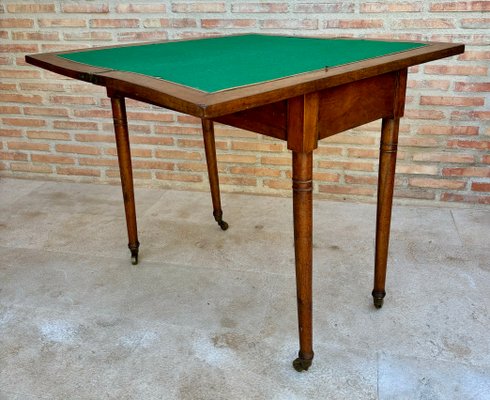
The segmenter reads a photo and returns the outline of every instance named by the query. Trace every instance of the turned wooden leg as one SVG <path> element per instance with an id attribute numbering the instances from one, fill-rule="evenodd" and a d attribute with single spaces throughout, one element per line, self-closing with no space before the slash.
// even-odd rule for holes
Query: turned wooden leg
<path id="1" fill-rule="evenodd" d="M 381 308 L 383 304 L 383 300 L 386 294 L 385 289 L 386 274 L 392 205 L 396 162 L 399 122 L 399 118 L 395 118 L 391 119 L 385 118 L 382 122 L 378 184 L 377 214 L 376 227 L 375 261 L 374 286 L 372 294 L 375 308 Z"/>
<path id="2" fill-rule="evenodd" d="M 111 97 L 111 101 L 113 116 L 117 151 L 124 203 L 129 243 L 128 246 L 131 252 L 132 265 L 138 264 L 138 254 L 139 244 L 137 234 L 136 216 L 134 194 L 131 159 L 127 120 L 124 97 Z"/>
<path id="3" fill-rule="evenodd" d="M 293 208 L 296 276 L 299 337 L 300 347 L 298 357 L 292 364 L 297 371 L 307 370 L 311 365 L 314 354 L 312 346 L 312 152 L 293 152 Z"/>
<path id="4" fill-rule="evenodd" d="M 215 142 L 214 129 L 213 121 L 206 119 L 202 119 L 202 125 L 207 167 L 213 206 L 213 215 L 216 221 L 223 231 L 228 229 L 228 225 L 222 218 L 223 212 L 222 212 L 220 196 L 219 179 L 217 165 Z"/>

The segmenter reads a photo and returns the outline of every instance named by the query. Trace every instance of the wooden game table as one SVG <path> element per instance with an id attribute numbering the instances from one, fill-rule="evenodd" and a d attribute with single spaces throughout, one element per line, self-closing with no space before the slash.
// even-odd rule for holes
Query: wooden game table
<path id="1" fill-rule="evenodd" d="M 292 178 L 297 299 L 300 350 L 292 365 L 299 371 L 308 370 L 313 360 L 312 330 L 312 159 L 319 140 L 378 119 L 382 118 L 379 168 L 373 298 L 375 307 L 381 308 L 385 294 L 385 282 L 399 124 L 404 108 L 408 67 L 430 61 L 462 53 L 464 45 L 444 43 L 422 43 L 379 40 L 329 39 L 247 34 L 206 39 L 122 45 L 101 48 L 39 54 L 26 56 L 26 62 L 63 75 L 105 87 L 111 100 L 118 157 L 132 261 L 135 265 L 138 260 L 138 242 L 131 161 L 125 98 L 130 98 L 201 118 L 214 218 L 224 231 L 229 227 L 222 217 L 213 123 L 218 122 L 286 141 L 288 149 L 292 151 Z"/>

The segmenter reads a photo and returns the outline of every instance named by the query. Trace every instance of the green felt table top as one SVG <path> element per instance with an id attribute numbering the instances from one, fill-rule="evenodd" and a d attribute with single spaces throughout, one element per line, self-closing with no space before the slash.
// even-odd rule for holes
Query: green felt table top
<path id="1" fill-rule="evenodd" d="M 426 46 L 420 43 L 343 39 L 329 39 L 258 35 L 252 35 L 231 36 L 193 40 L 116 47 L 60 54 L 59 57 L 88 65 L 120 71 L 132 72 L 166 80 L 207 92 L 213 92 L 282 78 L 329 67 L 329 68 Z"/>

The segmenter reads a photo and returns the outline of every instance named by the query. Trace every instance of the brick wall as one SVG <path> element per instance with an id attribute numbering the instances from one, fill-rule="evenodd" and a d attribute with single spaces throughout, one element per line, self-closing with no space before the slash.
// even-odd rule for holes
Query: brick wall
<path id="1" fill-rule="evenodd" d="M 198 37 L 241 32 L 259 32 L 319 36 L 343 36 L 463 42 L 468 46 L 464 55 L 412 68 L 409 75 L 406 114 L 401 126 L 396 197 L 441 202 L 490 203 L 490 139 L 489 118 L 490 1 L 392 1 L 384 2 L 346 1 L 272 1 L 268 2 L 228 1 L 54 1 L 26 1 L 4 0 L 0 4 L 0 176 L 114 183 L 119 179 L 109 104 L 103 89 L 56 75 L 24 64 L 24 54 L 131 42 Z M 128 108 L 136 185 L 207 190 L 207 180 L 199 120 L 133 101 L 128 101 Z M 223 190 L 260 193 L 290 194 L 290 155 L 282 142 L 218 124 L 216 133 L 220 176 Z M 375 122 L 322 141 L 315 155 L 315 190 L 317 196 L 371 201 L 375 199 L 380 122 Z"/>

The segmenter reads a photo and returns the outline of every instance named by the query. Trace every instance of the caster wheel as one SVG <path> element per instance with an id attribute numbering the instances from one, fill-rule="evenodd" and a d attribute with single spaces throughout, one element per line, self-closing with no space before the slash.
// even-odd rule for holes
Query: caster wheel
<path id="1" fill-rule="evenodd" d="M 375 308 L 378 309 L 382 308 L 384 301 L 384 299 L 382 298 L 374 298 L 373 301 Z"/>
<path id="2" fill-rule="evenodd" d="M 307 360 L 298 358 L 296 358 L 293 362 L 293 368 L 298 372 L 300 372 L 307 371 L 312 364 L 312 359 Z"/>
<path id="3" fill-rule="evenodd" d="M 131 261 L 132 265 L 137 265 L 138 263 L 138 252 L 137 250 L 135 251 L 131 251 Z"/>
<path id="4" fill-rule="evenodd" d="M 229 227 L 228 223 L 222 220 L 220 221 L 218 221 L 218 223 L 220 227 L 223 231 L 226 231 Z"/>

